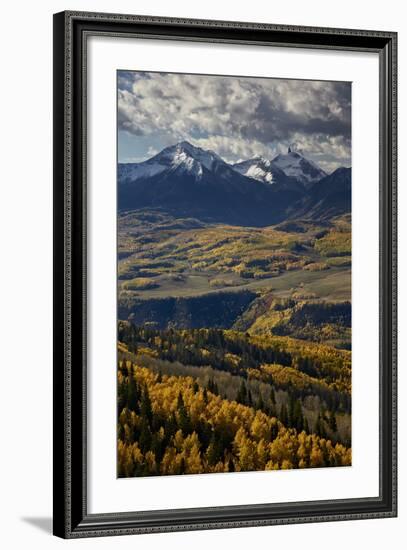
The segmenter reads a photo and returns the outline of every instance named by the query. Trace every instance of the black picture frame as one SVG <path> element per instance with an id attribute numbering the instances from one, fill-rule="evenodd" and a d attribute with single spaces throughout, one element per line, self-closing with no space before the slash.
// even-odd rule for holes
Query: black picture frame
<path id="1" fill-rule="evenodd" d="M 397 432 L 396 353 L 397 251 L 396 247 L 397 109 L 397 34 L 393 32 L 274 25 L 269 24 L 198 20 L 67 11 L 54 15 L 54 447 L 54 535 L 65 538 L 256 526 L 296 523 L 394 517 L 397 513 Z M 102 34 L 113 36 L 142 36 L 166 39 L 326 49 L 375 52 L 379 55 L 380 73 L 380 164 L 380 447 L 380 497 L 319 501 L 119 513 L 93 514 L 87 513 L 87 475 L 86 452 L 87 445 L 86 304 L 87 289 L 86 270 L 86 124 L 86 43 L 88 36 Z"/>

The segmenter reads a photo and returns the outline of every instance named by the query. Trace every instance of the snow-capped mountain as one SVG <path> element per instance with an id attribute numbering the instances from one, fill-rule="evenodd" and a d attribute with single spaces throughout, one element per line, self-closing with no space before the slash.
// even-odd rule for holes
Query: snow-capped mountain
<path id="1" fill-rule="evenodd" d="M 140 163 L 123 164 L 119 164 L 119 179 L 123 182 L 134 182 L 138 180 L 156 176 L 169 170 L 176 171 L 180 174 L 194 175 L 198 179 L 202 177 L 205 169 L 209 171 L 213 170 L 217 164 L 227 165 L 222 159 L 212 151 L 206 151 L 198 147 L 193 146 L 188 141 L 184 141 L 166 148 L 152 158 Z"/>
<path id="2" fill-rule="evenodd" d="M 248 177 L 270 184 L 274 184 L 285 176 L 284 172 L 276 166 L 272 166 L 271 161 L 261 157 L 255 157 L 255 158 L 233 164 L 233 168 L 241 174 Z"/>
<path id="3" fill-rule="evenodd" d="M 206 151 L 185 141 L 168 147 L 147 161 L 130 164 L 118 164 L 118 196 L 119 210 L 129 210 L 143 208 L 160 208 L 185 216 L 192 216 L 202 220 L 219 221 L 241 225 L 268 225 L 279 221 L 285 217 L 286 213 L 297 200 L 303 196 L 304 188 L 296 182 L 291 186 L 272 185 L 241 174 L 212 151 Z M 285 175 L 281 173 L 282 177 L 290 181 Z"/>
<path id="4" fill-rule="evenodd" d="M 286 155 L 279 155 L 272 161 L 260 158 L 252 159 L 232 165 L 222 160 L 216 153 L 199 148 L 184 141 L 166 148 L 143 163 L 118 164 L 118 204 L 121 211 L 145 208 L 161 209 L 186 217 L 194 217 L 201 220 L 252 226 L 271 225 L 296 216 L 297 212 L 305 216 L 320 213 L 324 206 L 329 206 L 329 215 L 336 213 L 335 202 L 341 203 L 340 211 L 347 208 L 350 185 L 350 173 L 331 179 L 321 169 L 298 152 L 289 151 Z M 328 186 L 331 180 L 334 187 Z"/>
<path id="5" fill-rule="evenodd" d="M 287 154 L 278 154 L 271 162 L 271 166 L 282 170 L 286 176 L 294 177 L 305 186 L 308 187 L 320 180 L 327 175 L 318 165 L 297 151 L 293 151 L 289 146 Z"/>

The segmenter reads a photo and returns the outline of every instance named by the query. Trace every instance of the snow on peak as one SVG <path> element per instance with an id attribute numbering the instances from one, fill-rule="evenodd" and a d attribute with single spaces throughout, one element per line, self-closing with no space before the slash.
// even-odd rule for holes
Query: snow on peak
<path id="1" fill-rule="evenodd" d="M 308 159 L 294 146 L 290 146 L 287 153 L 278 155 L 271 161 L 260 156 L 230 165 L 226 163 L 214 152 L 193 145 L 187 141 L 182 141 L 164 149 L 153 157 L 140 163 L 120 164 L 118 168 L 119 179 L 124 183 L 129 183 L 141 179 L 149 178 L 165 173 L 171 173 L 175 171 L 180 174 L 193 176 L 198 180 L 204 177 L 204 171 L 216 172 L 219 167 L 231 169 L 249 178 L 268 184 L 275 184 L 281 182 L 286 176 L 295 178 L 306 187 L 322 179 L 327 174 L 312 161 Z"/>
<path id="2" fill-rule="evenodd" d="M 118 169 L 118 173 L 119 179 L 125 182 L 130 181 L 152 177 L 159 174 L 165 170 L 167 166 L 164 166 L 158 162 L 153 161 L 153 158 L 148 160 L 140 163 L 131 163 L 119 164 Z"/>
<path id="3" fill-rule="evenodd" d="M 186 140 L 166 148 L 153 157 L 140 163 L 128 164 L 124 164 L 120 165 L 120 171 L 119 175 L 122 180 L 133 181 L 155 176 L 165 171 L 177 169 L 179 171 L 194 175 L 198 178 L 202 177 L 204 168 L 211 171 L 215 163 L 224 163 L 221 158 L 212 151 L 208 151 L 192 145 Z"/>
<path id="4" fill-rule="evenodd" d="M 273 172 L 270 161 L 262 157 L 255 157 L 255 158 L 245 161 L 234 164 L 233 167 L 234 169 L 243 175 L 262 182 L 271 184 L 275 183 L 275 180 Z"/>
<path id="5" fill-rule="evenodd" d="M 287 154 L 278 154 L 273 160 L 271 164 L 284 172 L 286 176 L 294 177 L 306 185 L 312 184 L 326 176 L 326 173 L 315 163 L 311 160 L 307 158 L 297 150 L 293 150 L 293 147 L 289 146 Z"/>
<path id="6" fill-rule="evenodd" d="M 195 146 L 186 141 L 183 141 L 166 148 L 157 155 L 151 159 L 164 165 L 166 169 L 171 168 L 180 170 L 198 177 L 202 176 L 204 168 L 210 171 L 213 169 L 215 164 L 219 163 L 226 164 L 218 155 L 212 151 L 203 149 Z"/>

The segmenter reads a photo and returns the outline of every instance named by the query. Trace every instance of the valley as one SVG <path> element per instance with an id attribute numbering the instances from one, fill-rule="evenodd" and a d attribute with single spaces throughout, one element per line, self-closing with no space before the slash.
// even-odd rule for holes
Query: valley
<path id="1" fill-rule="evenodd" d="M 350 220 L 345 215 L 325 224 L 304 222 L 287 230 L 278 226 L 261 228 L 239 227 L 217 224 L 205 224 L 193 219 L 177 219 L 159 212 L 149 210 L 120 215 L 119 220 L 119 261 L 118 266 L 119 318 L 126 320 L 135 317 L 138 323 L 156 323 L 164 329 L 160 315 L 170 323 L 172 314 L 174 326 L 187 327 L 211 326 L 230 328 L 245 315 L 245 310 L 254 303 L 290 299 L 293 309 L 310 302 L 316 308 L 318 304 L 336 304 L 349 301 L 351 288 L 350 255 Z M 216 314 L 216 304 L 228 310 L 228 321 Z M 200 321 L 188 321 L 194 309 Z"/>
<path id="2" fill-rule="evenodd" d="M 351 465 L 351 248 L 350 169 L 337 169 L 331 176 L 292 150 L 271 162 L 256 158 L 231 166 L 212 153 L 183 142 L 140 164 L 119 166 L 118 258 L 118 477 L 338 466 Z"/>

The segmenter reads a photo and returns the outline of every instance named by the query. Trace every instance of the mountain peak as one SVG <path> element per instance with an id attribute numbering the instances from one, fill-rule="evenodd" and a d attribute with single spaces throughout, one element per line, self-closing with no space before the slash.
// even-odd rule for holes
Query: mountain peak
<path id="1" fill-rule="evenodd" d="M 301 212 L 307 215 L 330 216 L 349 209 L 350 169 L 339 169 L 331 176 L 324 178 L 325 174 L 317 165 L 290 147 L 290 152 L 279 155 L 271 161 L 260 156 L 231 165 L 220 158 L 216 153 L 202 149 L 184 140 L 165 148 L 153 157 L 140 163 L 118 164 L 119 195 L 118 202 L 120 210 L 128 210 L 144 208 L 162 208 L 168 211 L 191 215 L 199 219 L 241 225 L 271 225 Z"/>
<path id="2" fill-rule="evenodd" d="M 203 155 L 211 155 L 217 159 L 222 160 L 215 152 L 211 150 L 207 150 L 200 147 L 192 144 L 188 140 L 184 140 L 179 142 L 164 149 L 162 152 L 167 151 L 180 150 L 184 151 L 192 156 L 199 157 Z"/>
<path id="3" fill-rule="evenodd" d="M 257 161 L 258 163 L 267 167 L 268 167 L 271 165 L 271 161 L 262 156 L 257 156 L 256 158 L 255 156 L 253 160 Z"/>
<path id="4" fill-rule="evenodd" d="M 184 140 L 166 148 L 153 158 L 157 161 L 162 162 L 163 160 L 166 165 L 171 164 L 175 167 L 183 165 L 185 169 L 201 174 L 203 167 L 210 171 L 216 163 L 220 163 L 224 164 L 224 162 L 217 154 L 210 150 L 206 150 L 192 144 L 188 141 Z"/>
<path id="5" fill-rule="evenodd" d="M 186 140 L 184 140 L 182 141 L 175 145 L 177 145 L 182 147 L 191 148 L 195 148 L 191 143 Z"/>
<path id="6" fill-rule="evenodd" d="M 293 177 L 302 183 L 305 187 L 312 185 L 327 175 L 318 165 L 311 160 L 307 158 L 298 150 L 294 150 L 293 146 L 289 146 L 286 154 L 279 154 L 272 160 L 271 165 L 282 170 L 286 176 Z"/>
<path id="7" fill-rule="evenodd" d="M 258 156 L 248 160 L 235 163 L 233 166 L 234 170 L 247 177 L 266 183 L 271 184 L 275 183 L 275 176 L 278 169 L 272 169 L 270 161 L 261 156 Z"/>
<path id="8" fill-rule="evenodd" d="M 194 176 L 199 180 L 203 175 L 204 170 L 212 171 L 220 165 L 227 166 L 225 162 L 214 152 L 205 150 L 190 143 L 185 140 L 172 145 L 168 146 L 151 158 L 139 163 L 127 164 L 119 165 L 120 178 L 124 181 L 131 182 L 138 180 L 152 177 L 170 171 L 176 171 Z"/>
<path id="9" fill-rule="evenodd" d="M 191 154 L 193 154 L 197 152 L 203 151 L 204 150 L 200 148 L 193 145 L 189 142 L 185 140 L 183 140 L 170 147 L 171 148 L 173 147 L 179 150 L 181 149 Z"/>

